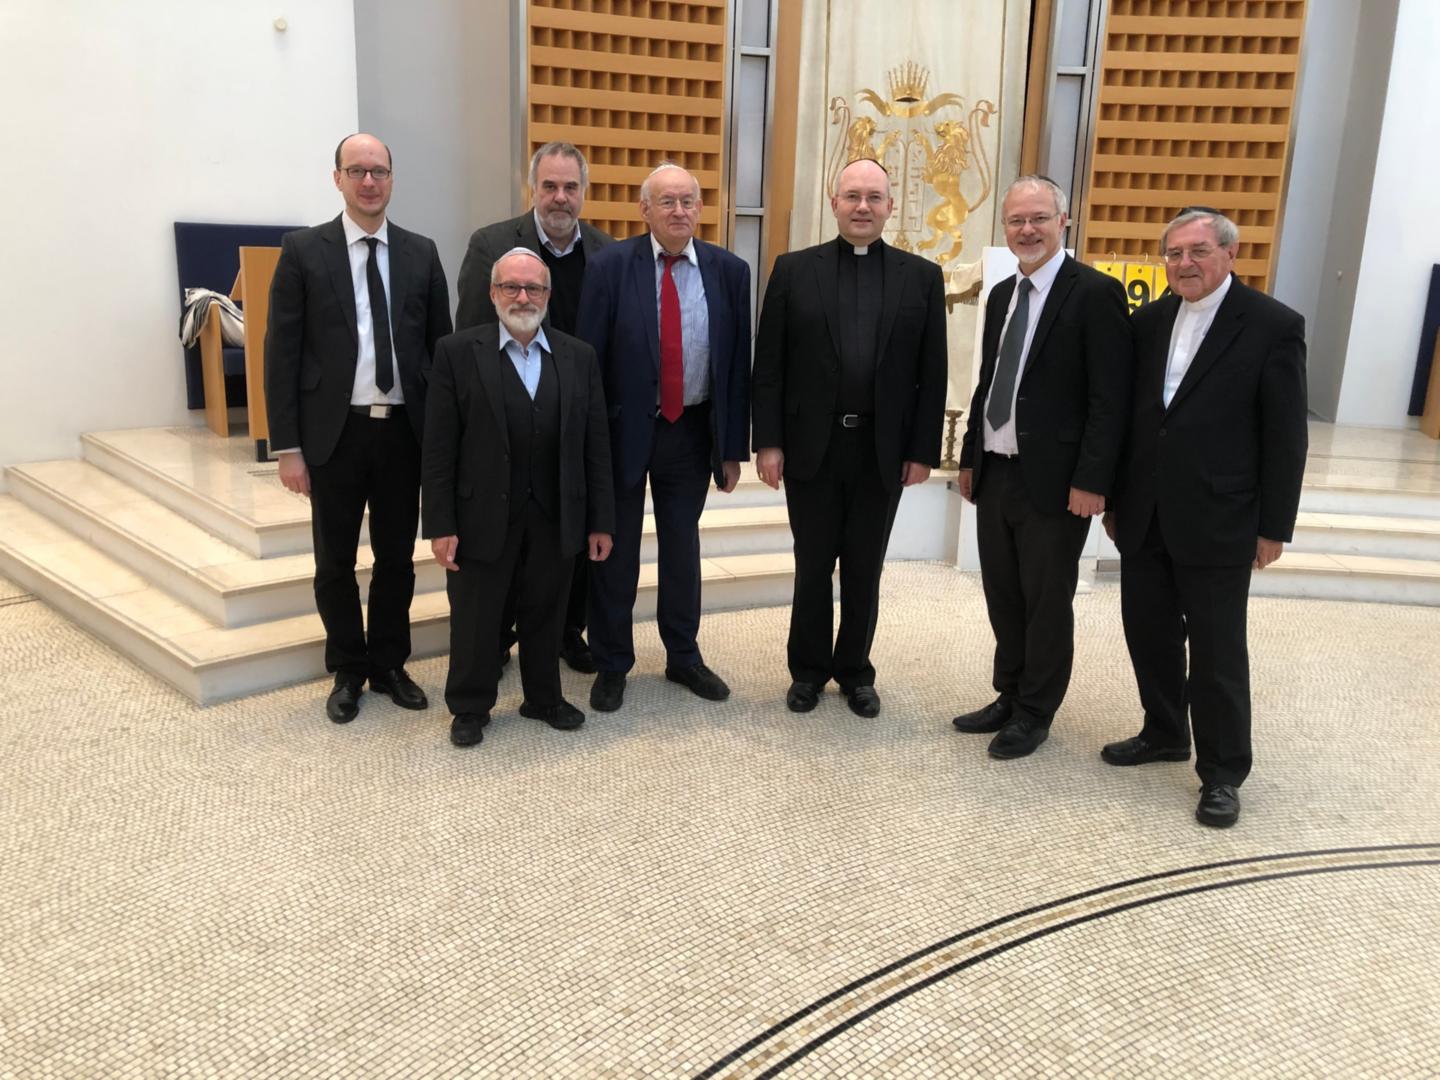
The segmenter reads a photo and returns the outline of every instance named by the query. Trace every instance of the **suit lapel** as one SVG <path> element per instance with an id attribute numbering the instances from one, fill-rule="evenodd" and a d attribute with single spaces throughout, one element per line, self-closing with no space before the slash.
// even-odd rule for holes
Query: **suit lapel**
<path id="1" fill-rule="evenodd" d="M 633 292 L 644 327 L 653 367 L 658 376 L 659 369 L 659 340 L 658 307 L 656 298 L 655 265 L 651 240 L 648 232 L 634 239 L 634 250 L 632 258 Z"/>
<path id="2" fill-rule="evenodd" d="M 564 446 L 571 397 L 574 389 L 571 375 L 569 347 L 563 341 L 547 337 L 553 346 L 551 354 L 552 363 L 557 383 L 560 414 L 559 437 L 561 446 Z"/>
<path id="3" fill-rule="evenodd" d="M 816 250 L 815 275 L 821 303 L 835 356 L 841 357 L 840 337 L 837 324 L 838 284 L 838 240 L 818 246 Z"/>
<path id="4" fill-rule="evenodd" d="M 694 244 L 708 311 L 707 323 L 709 343 L 709 353 L 712 376 L 720 355 L 719 334 L 725 319 L 725 313 L 717 310 L 717 305 L 721 303 L 725 294 L 718 276 L 718 270 L 714 254 L 705 243 L 697 238 Z"/>
<path id="5" fill-rule="evenodd" d="M 1163 403 L 1164 386 L 1169 356 L 1169 348 L 1180 307 L 1179 297 L 1172 295 L 1155 303 L 1165 305 L 1160 309 L 1159 320 L 1150 348 L 1150 354 L 1141 360 L 1145 364 L 1143 392 L 1147 401 Z"/>
<path id="6" fill-rule="evenodd" d="M 877 375 L 884 360 L 888 343 L 898 312 L 905 282 L 906 264 L 897 250 L 885 243 L 882 247 L 885 258 L 882 307 L 876 357 L 876 367 Z"/>
<path id="7" fill-rule="evenodd" d="M 393 336 L 395 327 L 399 326 L 399 315 L 404 309 L 404 302 L 412 280 L 413 251 L 407 233 L 391 224 L 388 228 L 389 262 L 389 297 L 390 321 Z"/>
<path id="8" fill-rule="evenodd" d="M 501 440 L 508 446 L 508 434 L 501 382 L 499 364 L 510 360 L 498 350 L 498 330 L 493 327 L 487 327 L 485 332 L 476 339 L 475 346 L 476 369 L 480 384 L 490 405 Z"/>
<path id="9" fill-rule="evenodd" d="M 324 240 L 323 257 L 343 311 L 346 315 L 346 325 L 358 351 L 358 339 L 357 316 L 353 284 L 344 230 L 338 215 L 322 233 Z"/>
<path id="10" fill-rule="evenodd" d="M 525 215 L 518 221 L 513 246 L 524 247 L 541 255 L 540 239 L 538 231 L 535 225 L 533 213 Z"/>
<path id="11" fill-rule="evenodd" d="M 1223 301 L 1179 385 L 1167 411 L 1173 410 L 1208 372 L 1241 330 L 1244 312 L 1238 282 L 1232 282 L 1228 293 Z"/>
<path id="12" fill-rule="evenodd" d="M 1078 276 L 1073 260 L 1066 255 L 1048 294 L 1028 350 L 1025 355 L 1024 368 L 1021 377 L 1022 384 L 1028 379 L 1042 356 L 1044 343 L 1057 318 L 1059 310 L 1073 287 Z"/>

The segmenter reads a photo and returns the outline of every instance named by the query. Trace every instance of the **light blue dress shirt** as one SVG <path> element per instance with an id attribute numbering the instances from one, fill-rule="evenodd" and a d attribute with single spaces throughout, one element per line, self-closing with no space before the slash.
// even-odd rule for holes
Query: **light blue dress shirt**
<path id="1" fill-rule="evenodd" d="M 542 361 L 542 348 L 545 353 L 552 352 L 542 326 L 528 346 L 522 346 L 501 322 L 498 326 L 500 351 L 509 358 L 516 372 L 520 377 L 531 400 L 535 399 L 541 375 Z"/>

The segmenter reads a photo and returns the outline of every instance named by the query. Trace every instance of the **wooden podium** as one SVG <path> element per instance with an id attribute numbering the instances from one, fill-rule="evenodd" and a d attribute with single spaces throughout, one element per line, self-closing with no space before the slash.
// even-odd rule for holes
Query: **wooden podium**
<path id="1" fill-rule="evenodd" d="M 265 370 L 264 341 L 267 326 L 270 286 L 282 249 L 277 247 L 240 246 L 239 251 L 239 268 L 230 298 L 244 304 L 245 322 L 245 376 L 247 395 L 248 428 L 250 436 L 255 442 L 257 462 L 268 458 L 268 416 L 265 397 Z"/>
<path id="2" fill-rule="evenodd" d="M 1440 439 L 1440 334 L 1437 334 L 1436 346 L 1432 359 L 1423 411 L 1419 425 L 1421 432 L 1433 439 Z"/>

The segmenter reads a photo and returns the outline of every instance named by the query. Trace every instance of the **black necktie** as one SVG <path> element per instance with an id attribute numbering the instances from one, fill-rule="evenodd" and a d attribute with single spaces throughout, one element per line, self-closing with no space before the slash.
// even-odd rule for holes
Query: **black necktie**
<path id="1" fill-rule="evenodd" d="M 380 273 L 377 254 L 378 237 L 366 237 L 365 241 L 369 249 L 366 272 L 373 332 L 376 367 L 376 384 L 380 391 L 389 393 L 394 385 L 392 350 L 389 315 L 384 285 Z"/>
<path id="2" fill-rule="evenodd" d="M 1016 380 L 1028 325 L 1029 295 L 1033 287 L 1028 277 L 1022 277 L 1018 285 L 1018 298 L 1000 349 L 996 370 L 985 415 L 992 428 L 998 430 L 1010 419 Z"/>

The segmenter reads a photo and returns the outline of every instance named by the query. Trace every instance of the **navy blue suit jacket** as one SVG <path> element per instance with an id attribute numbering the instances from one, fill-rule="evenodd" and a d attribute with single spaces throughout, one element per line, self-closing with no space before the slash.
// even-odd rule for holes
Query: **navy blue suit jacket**
<path id="1" fill-rule="evenodd" d="M 618 488 L 631 488 L 641 483 L 649 463 L 654 435 L 659 383 L 659 323 L 653 250 L 649 233 L 604 246 L 588 260 L 577 320 L 576 335 L 594 347 L 601 372 L 610 425 L 611 449 Z M 712 438 L 711 463 L 718 484 L 723 482 L 722 462 L 748 460 L 749 398 L 751 342 L 749 265 L 731 252 L 696 238 L 694 242 L 708 307 Z"/>

